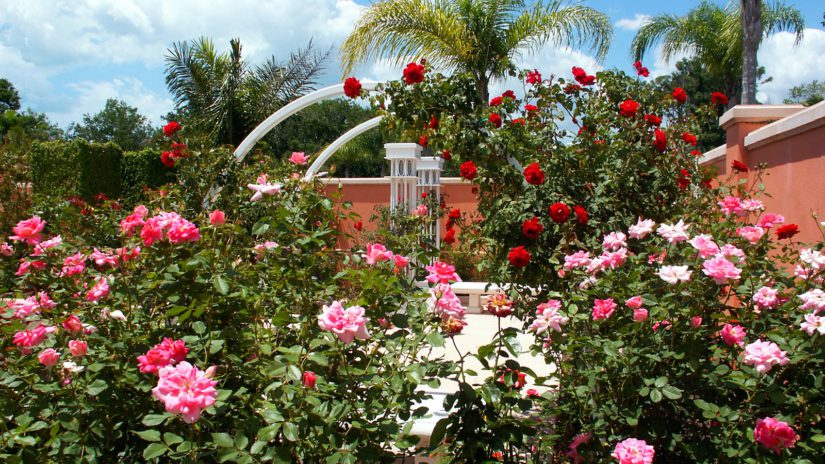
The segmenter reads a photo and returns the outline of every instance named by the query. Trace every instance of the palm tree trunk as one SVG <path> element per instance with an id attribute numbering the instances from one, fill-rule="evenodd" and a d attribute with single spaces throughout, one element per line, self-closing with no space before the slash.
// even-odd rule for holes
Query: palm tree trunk
<path id="1" fill-rule="evenodd" d="M 489 83 L 490 79 L 485 73 L 475 75 L 482 107 L 487 107 L 489 103 Z"/>
<path id="2" fill-rule="evenodd" d="M 762 4 L 761 0 L 740 0 L 741 4 L 741 14 L 743 33 L 743 62 L 742 85 L 742 104 L 756 104 L 757 60 L 757 52 L 761 39 L 762 31 L 761 10 Z"/>

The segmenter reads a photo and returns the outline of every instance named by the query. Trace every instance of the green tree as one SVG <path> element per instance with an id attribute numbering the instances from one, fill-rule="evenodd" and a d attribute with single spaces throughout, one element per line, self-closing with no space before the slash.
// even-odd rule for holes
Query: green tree
<path id="1" fill-rule="evenodd" d="M 814 79 L 814 81 L 791 88 L 789 92 L 789 98 L 784 100 L 784 104 L 802 104 L 806 106 L 810 106 L 819 102 L 825 100 L 825 83 Z"/>
<path id="2" fill-rule="evenodd" d="M 345 75 L 351 73 L 356 65 L 370 59 L 390 58 L 400 65 L 411 59 L 425 58 L 435 67 L 448 71 L 468 72 L 473 75 L 482 101 L 487 102 L 489 95 L 488 87 L 491 80 L 501 78 L 515 71 L 515 62 L 523 50 L 534 51 L 546 43 L 593 49 L 600 59 L 605 56 L 612 38 L 612 29 L 606 15 L 594 9 L 578 5 L 562 6 L 561 0 L 553 0 L 545 4 L 537 1 L 513 0 L 383 0 L 372 5 L 361 17 L 352 33 L 341 46 L 342 68 Z"/>
<path id="3" fill-rule="evenodd" d="M 136 151 L 146 146 L 157 129 L 152 127 L 147 118 L 139 113 L 137 108 L 129 106 L 126 102 L 111 98 L 106 101 L 104 108 L 94 115 L 84 114 L 82 122 L 73 124 L 70 128 L 70 134 L 76 138 L 82 138 L 92 142 L 114 142 L 126 151 Z"/>
<path id="4" fill-rule="evenodd" d="M 329 54 L 317 52 L 312 43 L 292 54 L 286 63 L 281 63 L 273 56 L 263 64 L 252 67 L 243 60 L 241 43 L 238 38 L 230 40 L 230 52 L 219 54 L 210 38 L 202 37 L 190 42 L 175 43 L 166 55 L 166 84 L 174 99 L 177 111 L 192 129 L 202 131 L 210 135 L 214 143 L 238 145 L 253 128 L 276 110 L 292 100 L 313 90 L 317 79 Z"/>
<path id="5" fill-rule="evenodd" d="M 40 140 L 53 140 L 63 138 L 65 134 L 57 125 L 49 121 L 48 117 L 43 113 L 35 113 L 30 108 L 22 112 L 17 112 L 10 109 L 0 113 L 0 136 L 5 142 L 11 139 Z"/>
<path id="6" fill-rule="evenodd" d="M 699 5 L 683 16 L 661 14 L 654 17 L 638 31 L 631 44 L 631 52 L 635 59 L 642 59 L 644 55 L 659 44 L 663 45 L 663 57 L 667 62 L 683 54 L 697 57 L 703 65 L 703 71 L 725 85 L 723 91 L 730 97 L 730 107 L 742 101 L 743 81 L 743 34 L 741 9 L 738 4 L 730 3 L 724 7 L 703 0 Z M 761 31 L 760 38 L 779 31 L 790 31 L 795 33 L 797 45 L 801 39 L 805 25 L 801 13 L 795 8 L 788 6 L 781 2 L 773 2 L 761 6 Z M 754 68 L 754 79 L 756 79 L 756 68 Z"/>
<path id="7" fill-rule="evenodd" d="M 19 95 L 16 89 L 10 81 L 0 77 L 0 111 L 11 110 L 17 111 L 20 107 L 20 100 Z"/>

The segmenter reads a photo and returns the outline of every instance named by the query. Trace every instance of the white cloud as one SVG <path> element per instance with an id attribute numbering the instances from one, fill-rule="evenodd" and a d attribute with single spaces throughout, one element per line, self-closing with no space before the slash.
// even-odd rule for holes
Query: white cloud
<path id="1" fill-rule="evenodd" d="M 639 29 L 648 22 L 651 18 L 651 16 L 644 14 L 636 13 L 633 18 L 624 18 L 617 20 L 613 25 L 618 28 L 629 31 L 635 31 Z"/>
<path id="2" fill-rule="evenodd" d="M 818 29 L 807 28 L 804 32 L 803 40 L 798 46 L 794 47 L 794 34 L 787 32 L 781 32 L 768 37 L 762 44 L 759 50 L 758 57 L 759 64 L 765 67 L 766 75 L 774 78 L 771 82 L 758 86 L 763 98 L 759 101 L 773 104 L 782 103 L 789 93 L 789 89 L 795 86 L 815 80 L 825 81 L 825 60 L 821 60 L 825 53 L 825 31 Z"/>

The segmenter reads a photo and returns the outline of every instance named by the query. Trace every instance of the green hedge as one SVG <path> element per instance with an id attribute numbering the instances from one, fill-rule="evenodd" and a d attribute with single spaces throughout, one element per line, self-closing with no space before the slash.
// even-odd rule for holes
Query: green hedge
<path id="1" fill-rule="evenodd" d="M 160 160 L 159 152 L 155 149 L 147 148 L 140 151 L 128 152 L 124 153 L 121 164 L 121 176 L 122 196 L 125 206 L 130 207 L 144 200 L 144 191 L 145 187 L 156 188 L 173 180 L 174 172 L 164 166 Z"/>
<path id="2" fill-rule="evenodd" d="M 87 200 L 92 200 L 96 194 L 103 193 L 112 198 L 121 197 L 121 168 L 122 150 L 114 143 L 98 144 L 79 139 L 71 141 L 40 142 L 33 145 L 31 153 L 32 187 L 34 195 L 46 195 L 52 197 L 66 197 L 72 195 L 78 195 Z"/>

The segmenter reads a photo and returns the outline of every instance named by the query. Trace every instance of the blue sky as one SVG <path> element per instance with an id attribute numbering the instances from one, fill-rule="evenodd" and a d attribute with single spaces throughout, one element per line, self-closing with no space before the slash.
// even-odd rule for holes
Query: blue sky
<path id="1" fill-rule="evenodd" d="M 287 57 L 290 51 L 302 46 L 312 37 L 321 48 L 333 47 L 333 57 L 322 83 L 329 84 L 339 80 L 337 49 L 369 1 L 358 0 L 180 0 L 165 2 L 158 0 L 57 0 L 19 1 L 7 0 L 0 3 L 0 76 L 10 79 L 20 92 L 23 106 L 46 114 L 63 127 L 82 118 L 82 114 L 99 112 L 107 98 L 119 98 L 136 107 L 156 124 L 173 105 L 163 81 L 163 55 L 172 43 L 204 35 L 212 37 L 219 48 L 226 50 L 230 38 L 240 37 L 246 58 L 253 63 L 261 62 L 270 56 Z M 582 3 L 608 13 L 614 26 L 615 38 L 605 62 L 600 64 L 585 52 L 547 47 L 523 60 L 524 67 L 537 67 L 545 73 L 567 74 L 573 64 L 588 68 L 615 67 L 630 70 L 629 45 L 635 32 L 646 16 L 662 13 L 683 14 L 699 1 L 591 0 Z M 792 49 L 790 34 L 781 34 L 767 40 L 760 51 L 760 61 L 775 80 L 760 89 L 765 103 L 780 103 L 790 87 L 816 79 L 825 80 L 825 28 L 820 24 L 825 5 L 821 0 L 786 0 L 802 12 L 808 28 L 801 46 Z M 380 62 L 364 64 L 355 74 L 361 78 L 390 79 L 400 75 L 395 67 Z M 644 60 L 655 76 L 669 72 L 673 67 L 654 55 Z"/>

